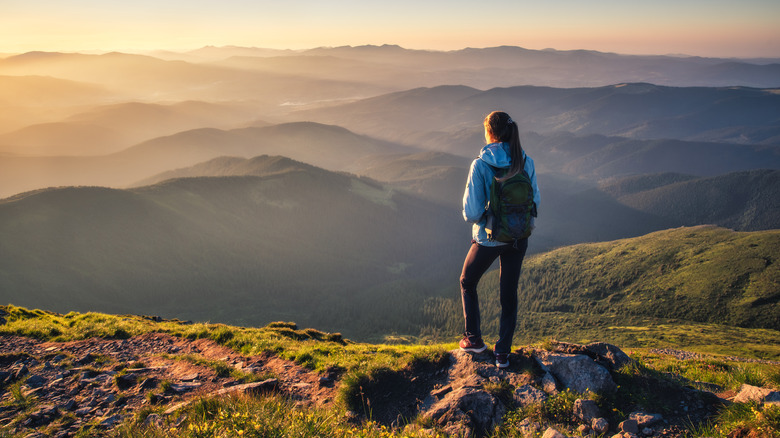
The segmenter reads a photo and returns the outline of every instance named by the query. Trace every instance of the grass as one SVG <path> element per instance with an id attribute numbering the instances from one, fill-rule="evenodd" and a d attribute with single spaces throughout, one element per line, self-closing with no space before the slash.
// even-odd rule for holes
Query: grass
<path id="1" fill-rule="evenodd" d="M 524 438 L 526 434 L 521 426 L 530 422 L 542 425 L 555 425 L 557 430 L 562 433 L 569 432 L 573 434 L 576 429 L 573 410 L 575 399 L 586 399 L 590 396 L 566 390 L 548 398 L 543 402 L 530 405 L 509 411 L 504 417 L 503 421 L 494 434 L 495 437 Z"/>
<path id="2" fill-rule="evenodd" d="M 350 424 L 344 421 L 340 414 L 332 410 L 327 410 L 297 407 L 291 402 L 276 396 L 259 399 L 245 396 L 231 396 L 229 397 L 203 399 L 187 408 L 183 413 L 186 420 L 180 423 L 170 421 L 160 425 L 144 425 L 144 414 L 127 422 L 108 436 L 135 438 L 179 437 L 183 438 L 228 437 L 319 437 L 323 438 L 338 437 L 388 438 L 401 437 L 443 437 L 442 434 L 423 432 L 413 424 L 403 430 L 393 430 L 370 421 L 359 424 Z"/>
<path id="3" fill-rule="evenodd" d="M 780 436 L 780 406 L 773 404 L 760 405 L 753 402 L 749 403 L 736 403 L 725 407 L 714 420 L 700 425 L 690 425 L 691 436 L 700 437 L 725 438 L 743 436 L 754 438 L 772 438 Z"/>
<path id="4" fill-rule="evenodd" d="M 8 391 L 11 396 L 10 400 L 5 403 L 5 405 L 12 406 L 25 410 L 31 407 L 35 404 L 35 398 L 31 396 L 25 395 L 22 385 L 23 382 L 20 380 L 8 386 Z"/>
<path id="5" fill-rule="evenodd" d="M 682 383 L 696 386 L 696 382 L 703 382 L 720 386 L 725 390 L 739 390 L 742 384 L 780 389 L 780 367 L 771 364 L 742 362 L 716 356 L 707 357 L 702 359 L 692 359 L 680 360 L 668 355 L 637 350 L 634 354 L 633 358 L 660 372 L 666 373 L 679 379 Z"/>

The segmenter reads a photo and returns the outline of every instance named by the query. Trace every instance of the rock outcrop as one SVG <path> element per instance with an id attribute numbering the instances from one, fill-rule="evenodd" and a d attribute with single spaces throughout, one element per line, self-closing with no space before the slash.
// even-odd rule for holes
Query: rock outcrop
<path id="1" fill-rule="evenodd" d="M 553 375 L 563 387 L 578 393 L 594 392 L 599 393 L 611 393 L 618 389 L 610 374 L 609 370 L 586 355 L 539 352 L 534 356 L 543 369 Z"/>
<path id="2" fill-rule="evenodd" d="M 556 344 L 552 350 L 523 349 L 510 356 L 510 368 L 496 369 L 491 352 L 472 354 L 457 350 L 451 352 L 451 364 L 444 381 L 432 392 L 426 404 L 422 407 L 423 417 L 437 424 L 455 436 L 479 436 L 499 423 L 502 415 L 510 409 L 544 402 L 547 398 L 567 389 L 579 393 L 608 393 L 616 391 L 616 385 L 609 372 L 631 363 L 631 359 L 616 346 L 599 343 L 586 346 L 571 344 Z M 608 430 L 610 424 L 602 416 L 595 401 L 580 398 L 575 403 L 574 413 L 586 429 L 604 433 Z M 520 427 L 530 434 L 541 432 L 541 426 L 530 421 Z M 558 436 L 559 432 L 549 428 L 544 435 Z M 502 396 L 500 388 L 509 388 L 510 397 Z"/>

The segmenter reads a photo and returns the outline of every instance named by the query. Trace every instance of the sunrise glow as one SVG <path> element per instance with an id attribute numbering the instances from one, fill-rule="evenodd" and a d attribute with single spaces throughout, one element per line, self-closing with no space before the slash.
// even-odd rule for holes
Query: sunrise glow
<path id="1" fill-rule="evenodd" d="M 462 48 L 513 45 L 534 49 L 553 48 L 561 50 L 586 49 L 631 54 L 683 54 L 719 57 L 780 57 L 780 31 L 776 22 L 780 15 L 780 2 L 768 0 L 672 2 L 668 1 L 632 3 L 609 1 L 584 2 L 567 0 L 552 3 L 491 1 L 480 2 L 450 1 L 413 2 L 406 0 L 390 2 L 345 0 L 322 2 L 311 0 L 289 2 L 232 0 L 216 2 L 174 0 L 170 1 L 101 2 L 86 0 L 64 2 L 48 0 L 41 1 L 12 0 L 2 2 L 0 20 L 0 53 L 18 53 L 35 50 L 54 51 L 100 51 L 187 50 L 209 45 L 224 45 L 300 49 L 324 46 L 376 44 L 395 44 L 414 49 L 453 50 Z"/>

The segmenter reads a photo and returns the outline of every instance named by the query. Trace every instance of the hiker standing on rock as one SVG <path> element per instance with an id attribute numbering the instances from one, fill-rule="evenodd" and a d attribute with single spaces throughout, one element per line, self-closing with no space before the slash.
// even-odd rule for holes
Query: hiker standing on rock
<path id="1" fill-rule="evenodd" d="M 500 261 L 500 279 L 499 284 L 501 309 L 499 337 L 494 349 L 496 364 L 499 368 L 509 367 L 508 357 L 517 320 L 517 293 L 519 277 L 539 201 L 539 194 L 533 160 L 525 154 L 521 145 L 517 123 L 505 112 L 494 111 L 485 118 L 484 123 L 486 144 L 471 165 L 463 199 L 463 215 L 466 221 L 473 223 L 471 246 L 465 259 L 460 280 L 463 310 L 465 322 L 465 333 L 459 344 L 460 348 L 465 351 L 479 353 L 487 349 L 481 335 L 477 286 L 481 278 L 497 257 Z M 513 194 L 509 190 L 520 190 Z"/>

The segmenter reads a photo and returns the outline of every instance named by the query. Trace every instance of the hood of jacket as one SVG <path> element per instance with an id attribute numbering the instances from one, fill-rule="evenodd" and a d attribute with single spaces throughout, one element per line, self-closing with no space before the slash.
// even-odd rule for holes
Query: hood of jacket
<path id="1" fill-rule="evenodd" d="M 511 165 L 511 156 L 508 150 L 510 144 L 506 143 L 492 143 L 483 147 L 479 154 L 479 158 L 492 166 L 498 168 L 509 168 Z"/>

